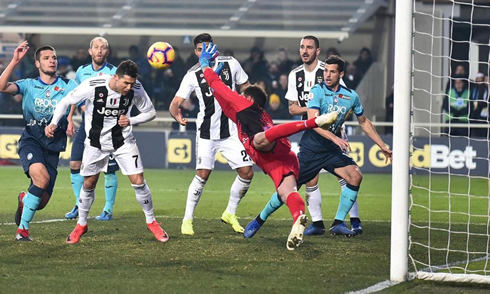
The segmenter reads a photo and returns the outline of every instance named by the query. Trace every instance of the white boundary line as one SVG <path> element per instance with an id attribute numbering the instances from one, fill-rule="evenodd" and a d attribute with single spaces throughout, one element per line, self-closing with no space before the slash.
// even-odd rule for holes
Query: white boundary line
<path id="1" fill-rule="evenodd" d="M 387 280 L 382 282 L 381 282 L 367 288 L 361 290 L 349 292 L 345 293 L 348 294 L 363 294 L 374 293 L 385 289 L 396 285 L 400 283 L 401 282 L 395 282 Z"/>

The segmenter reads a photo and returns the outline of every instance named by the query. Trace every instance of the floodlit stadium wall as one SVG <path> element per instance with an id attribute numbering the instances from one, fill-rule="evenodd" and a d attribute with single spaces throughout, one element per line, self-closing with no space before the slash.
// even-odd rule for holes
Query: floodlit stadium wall
<path id="1" fill-rule="evenodd" d="M 485 176 L 488 170 L 488 160 L 489 156 L 486 142 L 476 142 L 469 147 L 465 138 L 432 138 L 430 145 L 427 137 L 416 137 L 414 141 L 413 163 L 419 173 L 426 173 L 430 169 L 432 173 L 447 172 L 448 168 L 455 174 Z M 169 132 L 141 131 L 135 130 L 134 134 L 138 143 L 145 167 L 150 168 L 194 169 L 196 161 L 195 154 L 195 131 L 179 132 L 175 131 Z M 366 136 L 353 135 L 349 139 L 351 150 L 350 155 L 362 169 L 363 173 L 392 173 L 391 165 L 385 163 L 384 157 L 379 148 Z M 17 150 L 22 128 L 4 127 L 0 129 L 0 160 L 5 164 L 19 164 Z M 69 165 L 72 140 L 69 137 L 66 151 L 60 155 L 60 165 Z M 225 158 L 218 153 L 215 168 L 219 170 L 230 170 Z M 294 151 L 299 152 L 300 133 L 290 137 Z M 392 147 L 392 136 L 380 136 L 388 145 Z"/>

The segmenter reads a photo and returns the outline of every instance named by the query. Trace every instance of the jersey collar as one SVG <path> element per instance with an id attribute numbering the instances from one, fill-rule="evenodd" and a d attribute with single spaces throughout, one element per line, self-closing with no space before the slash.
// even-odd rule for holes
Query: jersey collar
<path id="1" fill-rule="evenodd" d="M 60 76 L 56 76 L 56 77 L 55 81 L 51 84 L 48 84 L 44 82 L 40 79 L 40 77 L 37 78 L 37 79 L 41 84 L 49 86 L 49 85 L 53 85 L 54 84 L 58 81 L 59 77 Z"/>
<path id="2" fill-rule="evenodd" d="M 92 70 L 95 72 L 98 72 L 105 68 L 107 65 L 107 60 L 102 67 L 98 70 L 95 70 L 93 66 L 93 63 L 91 63 Z"/>

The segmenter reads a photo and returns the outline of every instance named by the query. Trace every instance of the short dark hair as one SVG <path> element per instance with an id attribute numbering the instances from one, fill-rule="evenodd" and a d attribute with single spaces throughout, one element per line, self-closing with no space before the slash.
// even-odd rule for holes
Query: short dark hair
<path id="1" fill-rule="evenodd" d="M 345 62 L 340 56 L 336 55 L 330 55 L 325 61 L 326 64 L 337 64 L 339 72 L 343 72 L 344 70 Z"/>
<path id="2" fill-rule="evenodd" d="M 267 102 L 267 95 L 264 89 L 260 86 L 256 84 L 249 86 L 244 90 L 243 95 L 245 97 L 249 96 L 253 99 L 256 104 L 263 108 L 264 108 Z"/>
<path id="3" fill-rule="evenodd" d="M 316 48 L 320 48 L 320 46 L 318 38 L 312 35 L 308 35 L 302 38 L 305 39 L 313 40 L 315 44 Z"/>
<path id="4" fill-rule="evenodd" d="M 122 77 L 125 75 L 127 75 L 133 78 L 137 78 L 138 76 L 138 67 L 136 63 L 131 60 L 126 60 L 121 62 L 117 68 L 116 73 L 117 77 Z"/>
<path id="5" fill-rule="evenodd" d="M 213 39 L 211 35 L 207 33 L 203 33 L 198 35 L 193 39 L 193 42 L 195 47 L 199 44 L 205 42 L 213 42 Z"/>
<path id="6" fill-rule="evenodd" d="M 36 50 L 34 56 L 35 60 L 40 61 L 40 56 L 42 51 L 46 51 L 48 50 L 52 51 L 56 51 L 53 46 L 47 45 L 46 45 L 41 47 Z"/>

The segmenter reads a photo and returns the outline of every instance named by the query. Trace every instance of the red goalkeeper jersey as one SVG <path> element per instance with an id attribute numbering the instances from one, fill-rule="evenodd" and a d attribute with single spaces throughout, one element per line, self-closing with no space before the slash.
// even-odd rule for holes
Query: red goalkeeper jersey
<path id="1" fill-rule="evenodd" d="M 205 79 L 214 92 L 214 96 L 220 105 L 226 116 L 236 123 L 238 130 L 238 135 L 240 140 L 244 146 L 247 153 L 262 170 L 271 177 L 274 182 L 276 189 L 281 183 L 284 177 L 293 173 L 297 180 L 299 173 L 299 164 L 298 159 L 295 153 L 291 151 L 291 142 L 286 138 L 281 138 L 276 140 L 274 148 L 268 152 L 259 151 L 254 147 L 253 140 L 254 135 L 250 135 L 243 131 L 243 124 L 236 118 L 238 113 L 252 106 L 254 103 L 246 99 L 226 86 L 212 69 L 208 68 L 204 72 Z M 273 121 L 264 110 L 260 118 L 263 129 L 265 131 L 273 127 Z"/>

